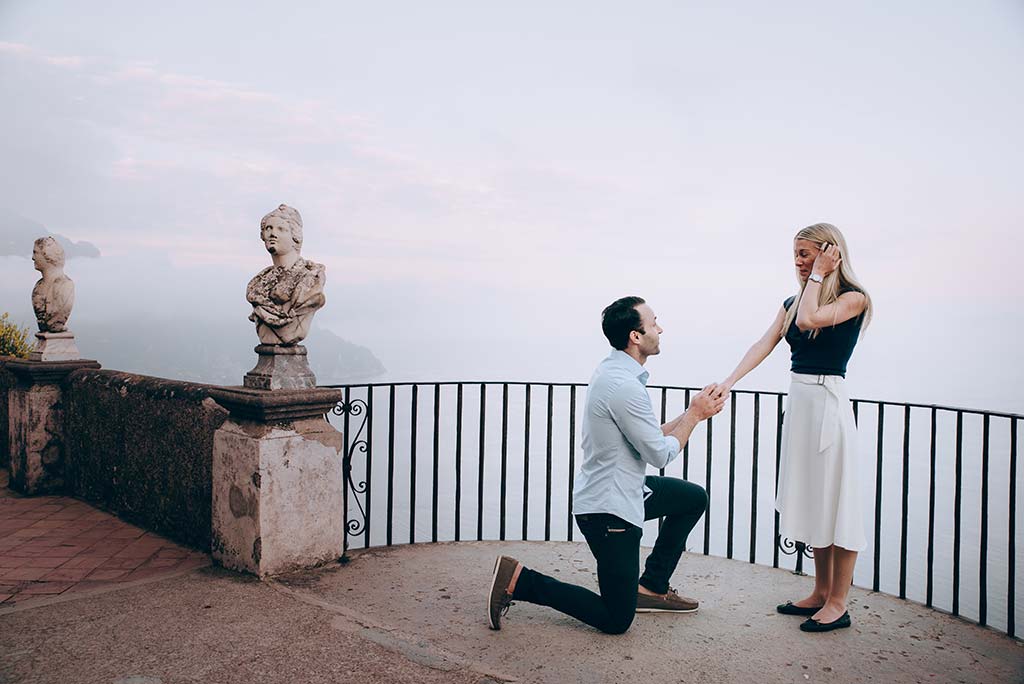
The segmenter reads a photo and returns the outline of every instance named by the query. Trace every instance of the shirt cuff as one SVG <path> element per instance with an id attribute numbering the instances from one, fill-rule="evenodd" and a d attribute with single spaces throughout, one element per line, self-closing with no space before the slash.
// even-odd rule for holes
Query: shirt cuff
<path id="1" fill-rule="evenodd" d="M 672 435 L 668 435 L 666 438 L 666 444 L 670 447 L 671 453 L 670 460 L 679 454 L 681 450 L 681 445 L 679 441 L 676 437 Z"/>

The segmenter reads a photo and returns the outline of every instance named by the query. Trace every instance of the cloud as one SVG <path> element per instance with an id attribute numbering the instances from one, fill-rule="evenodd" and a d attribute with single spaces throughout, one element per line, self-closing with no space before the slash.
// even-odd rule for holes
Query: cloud
<path id="1" fill-rule="evenodd" d="M 24 44 L 0 41 L 0 53 L 18 56 L 21 57 L 34 57 L 36 53 L 32 48 Z"/>
<path id="2" fill-rule="evenodd" d="M 253 222 L 279 200 L 294 204 L 316 225 L 330 226 L 334 251 L 379 259 L 394 251 L 459 254 L 470 263 L 500 257 L 522 261 L 556 249 L 570 230 L 584 223 L 597 235 L 608 234 L 636 211 L 613 198 L 624 195 L 619 181 L 538 161 L 471 164 L 405 150 L 395 137 L 360 112 L 344 112 L 323 101 L 265 91 L 230 82 L 175 73 L 151 62 L 120 63 L 105 59 L 44 53 L 28 45 L 0 42 L 0 62 L 7 61 L 0 83 L 22 94 L 25 113 L 13 128 L 27 131 L 27 137 L 0 150 L 26 172 L 0 178 L 8 181 L 6 201 L 24 200 L 23 213 L 35 213 L 38 204 L 57 214 L 47 220 L 99 241 L 148 244 L 153 233 L 217 237 L 239 251 L 251 248 Z M 41 190 L 52 176 L 71 192 L 54 205 Z M 410 266 L 432 276 L 437 267 L 411 253 Z M 480 279 L 494 275 L 486 265 L 476 271 Z M 211 225 L 213 215 L 225 219 Z M 15 115 L 0 113 L 0 121 Z"/>
<path id="3" fill-rule="evenodd" d="M 275 186 L 285 192 L 300 187 L 358 198 L 373 197 L 373 191 L 389 188 L 398 195 L 413 185 L 435 192 L 457 192 L 452 183 L 437 183 L 432 179 L 441 176 L 373 141 L 375 134 L 361 116 L 343 115 L 314 100 L 295 99 L 219 81 L 166 72 L 149 63 L 119 64 L 73 56 L 48 55 L 22 44 L 0 43 L 0 59 L 15 62 L 4 69 L 10 81 L 37 83 L 35 90 L 22 90 L 24 104 L 42 114 L 41 124 L 25 131 L 42 138 L 48 123 L 75 127 L 114 153 L 107 158 L 91 158 L 94 173 L 118 182 L 133 181 L 151 183 L 160 178 L 186 182 L 189 175 L 201 178 L 200 186 L 216 179 L 216 189 L 230 195 L 242 192 L 262 195 Z"/>

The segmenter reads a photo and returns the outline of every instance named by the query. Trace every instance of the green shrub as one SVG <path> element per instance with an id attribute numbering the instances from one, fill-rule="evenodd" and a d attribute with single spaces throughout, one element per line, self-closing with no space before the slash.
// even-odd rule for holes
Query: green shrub
<path id="1" fill-rule="evenodd" d="M 5 312 L 0 317 L 0 356 L 11 356 L 21 358 L 27 358 L 32 347 L 29 341 L 29 330 L 19 326 L 9 319 L 9 315 Z"/>

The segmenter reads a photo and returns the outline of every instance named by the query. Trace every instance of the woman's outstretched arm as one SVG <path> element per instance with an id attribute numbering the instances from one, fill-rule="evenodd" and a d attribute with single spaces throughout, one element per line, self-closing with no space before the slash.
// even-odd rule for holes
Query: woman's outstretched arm
<path id="1" fill-rule="evenodd" d="M 732 386 L 760 364 L 773 350 L 781 339 L 781 329 L 786 313 L 785 307 L 780 307 L 775 319 L 762 337 L 751 346 L 735 369 L 719 386 L 727 391 L 731 390 Z"/>

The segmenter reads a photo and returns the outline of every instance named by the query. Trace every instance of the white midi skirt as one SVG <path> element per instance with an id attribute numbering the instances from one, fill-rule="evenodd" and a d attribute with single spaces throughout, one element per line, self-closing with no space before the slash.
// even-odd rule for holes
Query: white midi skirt
<path id="1" fill-rule="evenodd" d="M 834 545 L 853 551 L 862 551 L 866 544 L 858 474 L 856 428 L 852 408 L 843 378 L 835 375 L 808 375 L 793 373 L 783 425 L 778 489 L 776 507 L 780 514 L 780 535 L 793 541 L 801 541 L 815 549 Z"/>

